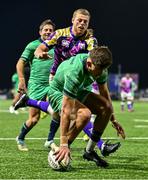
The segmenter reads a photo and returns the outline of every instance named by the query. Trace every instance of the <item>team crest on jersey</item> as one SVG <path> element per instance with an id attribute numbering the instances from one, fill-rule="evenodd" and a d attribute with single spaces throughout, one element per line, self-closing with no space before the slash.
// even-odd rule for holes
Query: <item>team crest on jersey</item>
<path id="1" fill-rule="evenodd" d="M 85 43 L 81 42 L 80 41 L 78 45 L 79 49 L 85 49 Z"/>
<path id="2" fill-rule="evenodd" d="M 68 48 L 70 43 L 69 41 L 63 40 L 62 41 L 62 46 Z"/>

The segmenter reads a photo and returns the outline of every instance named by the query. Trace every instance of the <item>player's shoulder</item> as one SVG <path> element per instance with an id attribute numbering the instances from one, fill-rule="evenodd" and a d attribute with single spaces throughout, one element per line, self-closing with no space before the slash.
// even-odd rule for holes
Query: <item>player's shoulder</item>
<path id="1" fill-rule="evenodd" d="M 84 59 L 88 58 L 89 54 L 87 53 L 80 53 L 76 55 L 76 58 Z"/>
<path id="2" fill-rule="evenodd" d="M 74 61 L 75 66 L 77 70 L 80 68 L 82 68 L 84 66 L 85 62 L 89 55 L 86 53 L 79 53 L 81 54 L 77 54 L 77 55 L 72 57 Z"/>
<path id="3" fill-rule="evenodd" d="M 70 27 L 65 27 L 67 28 L 63 28 L 56 30 L 56 34 L 61 35 L 66 35 L 70 34 Z"/>
<path id="4" fill-rule="evenodd" d="M 93 47 L 98 45 L 98 41 L 97 38 L 92 35 L 91 35 L 88 33 L 86 33 L 84 37 L 85 42 L 90 46 L 91 46 L 89 50 L 91 50 Z"/>
<path id="5" fill-rule="evenodd" d="M 65 31 L 69 30 L 70 32 L 70 27 L 64 27 L 66 28 L 62 28 L 55 30 L 58 31 Z"/>
<path id="6" fill-rule="evenodd" d="M 42 42 L 38 39 L 37 39 L 35 40 L 34 40 L 28 43 L 27 46 L 37 46 Z"/>

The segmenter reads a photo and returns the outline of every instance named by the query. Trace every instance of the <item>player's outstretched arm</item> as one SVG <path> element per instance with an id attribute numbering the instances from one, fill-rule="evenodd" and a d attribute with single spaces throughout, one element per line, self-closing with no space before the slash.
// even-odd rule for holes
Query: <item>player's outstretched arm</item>
<path id="1" fill-rule="evenodd" d="M 119 136 L 120 134 L 122 138 L 125 139 L 125 134 L 124 130 L 117 120 L 116 119 L 114 113 L 112 102 L 108 88 L 107 83 L 103 84 L 99 86 L 100 94 L 106 98 L 107 100 L 108 98 L 108 100 L 112 106 L 112 115 L 110 121 L 111 119 L 112 125 L 117 131 L 117 133 Z"/>
<path id="2" fill-rule="evenodd" d="M 42 59 L 49 59 L 50 57 L 48 54 L 48 50 L 49 50 L 46 46 L 45 44 L 40 44 L 37 48 L 34 53 L 35 57 Z"/>

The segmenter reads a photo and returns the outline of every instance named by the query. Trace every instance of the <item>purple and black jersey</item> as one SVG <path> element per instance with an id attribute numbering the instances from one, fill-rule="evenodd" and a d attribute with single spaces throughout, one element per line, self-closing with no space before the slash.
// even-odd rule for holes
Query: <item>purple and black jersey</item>
<path id="1" fill-rule="evenodd" d="M 97 45 L 97 41 L 96 38 L 95 38 L 87 32 L 82 36 L 76 37 L 72 32 L 72 27 L 67 27 L 69 28 L 60 29 L 54 32 L 49 38 L 49 39 L 43 42 L 49 49 L 55 46 L 54 63 L 51 69 L 50 73 L 54 75 L 60 63 L 69 58 L 72 56 L 74 56 L 79 53 L 87 53 L 91 50 Z"/>

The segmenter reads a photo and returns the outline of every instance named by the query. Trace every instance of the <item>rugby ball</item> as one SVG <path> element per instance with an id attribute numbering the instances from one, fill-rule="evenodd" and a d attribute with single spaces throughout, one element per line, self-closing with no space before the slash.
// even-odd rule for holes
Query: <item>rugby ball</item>
<path id="1" fill-rule="evenodd" d="M 50 151 L 48 155 L 48 163 L 50 167 L 54 170 L 59 170 L 63 167 L 59 164 L 59 162 L 55 160 L 56 155 L 55 157 L 54 152 L 55 151 L 51 150 Z"/>
<path id="2" fill-rule="evenodd" d="M 55 160 L 56 156 L 54 154 L 55 151 L 51 150 L 50 151 L 48 155 L 48 163 L 50 167 L 54 170 L 66 171 L 69 170 L 70 166 L 70 159 L 69 157 L 66 161 L 64 158 L 61 162 L 59 162 Z"/>

